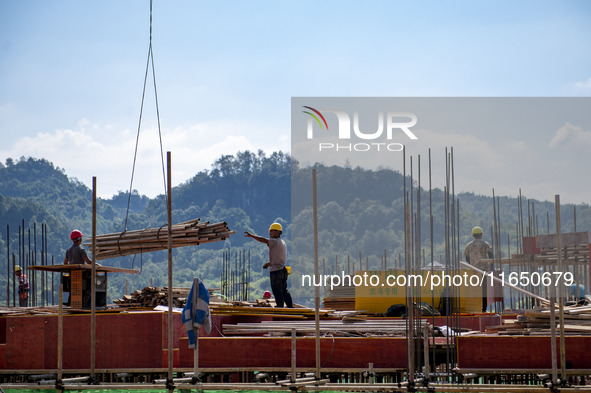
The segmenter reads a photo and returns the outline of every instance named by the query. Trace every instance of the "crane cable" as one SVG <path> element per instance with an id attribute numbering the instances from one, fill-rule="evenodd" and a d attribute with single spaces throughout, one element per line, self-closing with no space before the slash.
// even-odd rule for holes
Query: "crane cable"
<path id="1" fill-rule="evenodd" d="M 144 81 L 141 102 L 139 117 L 136 140 L 132 170 L 128 198 L 124 228 L 122 234 L 126 232 L 127 228 L 133 184 L 139 141 L 145 96 L 150 65 L 151 63 L 154 90 L 156 111 L 160 147 L 164 190 L 164 195 L 168 197 L 167 192 L 164 159 L 161 128 L 156 82 L 155 69 L 153 56 L 152 37 L 153 13 L 152 0 L 150 0 L 150 19 L 149 46 Z M 143 254 L 140 255 L 140 275 L 143 268 Z M 134 265 L 136 254 L 132 261 L 132 269 Z"/>
<path id="2" fill-rule="evenodd" d="M 167 198 L 167 193 L 165 169 L 161 128 L 156 83 L 155 69 L 154 64 L 152 44 L 152 0 L 150 0 L 150 21 L 149 46 L 144 81 L 141 102 L 134 155 L 128 199 L 127 208 L 124 226 L 124 232 L 127 232 L 127 227 L 133 183 L 140 134 L 146 88 L 150 65 L 151 63 L 154 90 L 158 130 L 160 146 L 164 189 L 164 194 Z"/>

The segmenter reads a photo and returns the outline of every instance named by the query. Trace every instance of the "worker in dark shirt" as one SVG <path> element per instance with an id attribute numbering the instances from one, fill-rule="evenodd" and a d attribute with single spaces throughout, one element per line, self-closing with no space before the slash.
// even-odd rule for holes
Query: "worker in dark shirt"
<path id="1" fill-rule="evenodd" d="M 87 255 L 86 250 L 81 246 L 83 235 L 80 230 L 73 230 L 70 235 L 70 239 L 73 241 L 73 245 L 67 250 L 64 261 L 64 265 L 69 264 L 92 264 L 92 260 Z M 83 305 L 86 307 L 90 306 L 91 292 L 90 290 L 91 286 L 91 280 L 92 272 L 88 270 L 83 270 L 82 276 Z M 71 282 L 68 274 L 64 279 L 64 291 L 71 292 Z M 70 305 L 70 298 L 69 296 L 66 304 Z M 95 263 L 97 267 L 102 265 Z"/>
<path id="2" fill-rule="evenodd" d="M 80 230 L 72 230 L 70 237 L 74 244 L 66 251 L 66 254 L 64 264 L 83 264 L 85 263 L 92 264 L 92 261 L 88 257 L 86 251 L 81 246 L 83 235 Z"/>

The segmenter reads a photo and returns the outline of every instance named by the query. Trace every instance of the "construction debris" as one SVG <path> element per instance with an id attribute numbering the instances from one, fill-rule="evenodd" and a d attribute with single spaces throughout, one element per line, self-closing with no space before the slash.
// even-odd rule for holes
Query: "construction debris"
<path id="1" fill-rule="evenodd" d="M 168 248 L 168 229 L 166 224 L 159 228 L 152 228 L 102 235 L 96 237 L 96 259 L 99 260 L 122 256 L 155 251 L 164 250 Z M 175 248 L 179 247 L 203 244 L 227 239 L 230 235 L 236 232 L 229 229 L 226 222 L 222 222 L 211 224 L 207 221 L 203 222 L 199 218 L 177 224 L 172 226 L 172 247 Z M 84 245 L 89 247 L 90 253 L 94 252 L 92 242 L 88 242 Z"/>
<path id="2" fill-rule="evenodd" d="M 151 308 L 161 305 L 166 306 L 168 305 L 168 287 L 146 287 L 141 290 L 137 290 L 129 295 L 125 295 L 121 298 L 113 301 L 120 307 L 128 307 Z M 173 299 L 173 307 L 182 308 L 185 306 L 187 298 L 191 288 L 175 287 L 172 289 Z M 219 289 L 209 289 L 210 295 L 210 304 L 214 304 L 224 302 L 213 293 Z"/>
<path id="3" fill-rule="evenodd" d="M 512 320 L 505 320 L 503 325 L 497 326 L 491 326 L 486 328 L 486 333 L 496 333 L 500 335 L 549 335 L 551 327 L 550 322 L 550 307 L 539 307 L 529 310 L 525 310 L 523 314 Z M 564 326 L 565 334 L 587 335 L 591 333 L 591 304 L 580 305 L 564 307 Z M 557 329 L 561 328 L 557 322 Z"/>
<path id="4" fill-rule="evenodd" d="M 340 311 L 355 310 L 355 286 L 351 284 L 345 284 L 336 286 L 329 290 L 324 298 L 323 303 L 324 307 Z"/>

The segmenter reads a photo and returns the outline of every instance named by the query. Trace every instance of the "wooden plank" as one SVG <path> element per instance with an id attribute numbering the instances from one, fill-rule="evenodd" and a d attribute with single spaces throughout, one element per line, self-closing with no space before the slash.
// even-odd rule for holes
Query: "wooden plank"
<path id="1" fill-rule="evenodd" d="M 54 272 L 69 272 L 75 270 L 92 270 L 92 266 L 89 264 L 62 264 L 60 265 L 49 265 L 29 266 L 28 268 L 32 270 Z M 125 273 L 138 274 L 140 270 L 113 267 L 105 266 L 98 266 L 97 264 L 96 269 L 97 272 L 115 273 Z"/>

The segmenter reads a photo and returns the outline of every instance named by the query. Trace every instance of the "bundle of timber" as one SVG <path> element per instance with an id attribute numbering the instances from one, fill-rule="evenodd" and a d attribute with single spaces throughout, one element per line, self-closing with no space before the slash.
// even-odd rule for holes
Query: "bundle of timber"
<path id="1" fill-rule="evenodd" d="M 497 333 L 500 335 L 547 335 L 551 334 L 551 323 L 550 319 L 551 315 L 549 307 L 526 310 L 523 315 L 518 315 L 516 320 L 506 320 L 504 324 L 500 326 L 493 326 L 485 328 L 487 333 Z M 565 334 L 584 335 L 591 334 L 591 305 L 568 306 L 564 306 L 564 328 Z M 559 309 L 556 306 L 555 318 L 556 328 L 560 329 Z"/>
<path id="2" fill-rule="evenodd" d="M 166 224 L 159 228 L 151 228 L 96 236 L 96 259 L 99 260 L 116 257 L 154 251 L 164 250 L 168 248 L 168 229 Z M 171 227 L 172 236 L 172 248 L 195 245 L 228 239 L 229 235 L 236 233 L 229 229 L 226 222 L 222 222 L 211 224 L 207 221 L 202 223 L 199 218 L 174 225 Z M 88 242 L 84 244 L 93 252 L 93 244 Z"/>
<path id="3" fill-rule="evenodd" d="M 125 295 L 121 298 L 113 301 L 120 307 L 131 307 L 152 308 L 160 305 L 167 306 L 168 304 L 168 287 L 145 287 L 144 289 L 135 291 L 130 295 Z M 187 298 L 191 288 L 175 287 L 172 288 L 173 302 L 173 307 L 181 308 L 185 306 Z M 223 301 L 213 293 L 218 289 L 209 289 L 210 295 L 210 305 L 223 303 Z"/>

